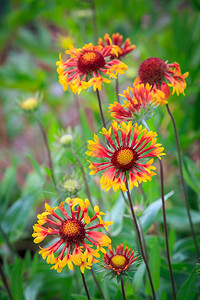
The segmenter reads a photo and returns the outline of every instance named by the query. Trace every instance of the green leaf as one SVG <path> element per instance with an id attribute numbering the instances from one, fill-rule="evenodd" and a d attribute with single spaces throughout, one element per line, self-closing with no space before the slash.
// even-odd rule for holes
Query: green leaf
<path id="1" fill-rule="evenodd" d="M 194 162 L 187 157 L 185 155 L 183 158 L 183 170 L 184 178 L 189 186 L 197 193 L 200 194 L 200 167 L 199 170 L 196 168 Z"/>
<path id="2" fill-rule="evenodd" d="M 156 236 L 153 240 L 149 257 L 149 265 L 153 282 L 153 284 L 156 292 L 159 288 L 160 284 L 160 253 L 159 248 L 158 239 Z M 147 295 L 151 295 L 152 293 L 150 284 L 149 280 L 147 280 L 146 285 L 146 293 Z"/>
<path id="3" fill-rule="evenodd" d="M 32 156 L 27 154 L 26 156 L 30 161 L 37 174 L 41 177 L 42 180 L 44 180 L 44 177 L 41 170 L 41 167 L 38 163 Z"/>
<path id="4" fill-rule="evenodd" d="M 174 207 L 171 209 L 166 209 L 167 221 L 167 223 L 171 225 L 178 230 L 183 232 L 188 231 L 190 231 L 189 222 L 187 214 L 186 208 L 178 207 Z M 199 212 L 190 209 L 191 216 L 193 224 L 199 224 L 200 222 L 200 216 Z M 159 212 L 157 218 L 155 219 L 159 222 L 163 222 L 162 212 Z"/>
<path id="5" fill-rule="evenodd" d="M 28 300 L 36 300 L 40 290 L 43 284 L 43 275 L 41 274 L 37 274 L 36 276 L 29 284 L 26 288 L 24 292 L 25 294 L 25 299 Z"/>
<path id="6" fill-rule="evenodd" d="M 133 281 L 133 285 L 136 291 L 139 291 L 143 284 L 144 284 L 144 278 L 143 280 L 145 272 L 146 269 L 145 264 L 143 261 L 138 268 L 136 273 L 135 273 Z"/>
<path id="7" fill-rule="evenodd" d="M 36 200 L 35 196 L 31 194 L 24 197 L 15 202 L 7 211 L 2 220 L 2 226 L 5 232 L 8 236 L 11 241 L 15 241 L 21 237 L 24 234 L 23 231 L 26 225 L 31 213 L 34 204 Z"/>
<path id="8" fill-rule="evenodd" d="M 123 217 L 125 209 L 125 202 L 121 194 L 120 195 L 117 201 L 116 202 L 114 207 L 111 212 L 111 221 L 113 221 L 113 224 L 111 229 L 112 231 L 112 236 L 117 236 L 121 231 L 123 227 Z"/>
<path id="9" fill-rule="evenodd" d="M 155 201 L 148 206 L 145 210 L 140 218 L 141 226 L 142 224 L 143 231 L 147 231 L 149 229 L 153 222 L 159 210 L 162 206 L 162 202 L 161 197 L 159 200 Z M 164 198 L 165 200 L 165 201 L 175 193 L 172 190 L 170 193 L 166 194 Z"/>
<path id="10" fill-rule="evenodd" d="M 177 300 L 189 300 L 187 299 L 193 300 L 197 299 L 196 296 L 197 291 L 196 282 L 197 273 L 196 275 L 196 267 L 191 273 L 182 286 L 179 291 L 177 296 Z"/>
<path id="11" fill-rule="evenodd" d="M 23 288 L 22 277 L 22 262 L 20 258 L 16 259 L 15 264 L 11 273 L 11 286 L 10 286 L 12 297 L 13 295 L 13 300 L 24 300 Z"/>
<path id="12" fill-rule="evenodd" d="M 12 166 L 7 169 L 1 182 L 0 187 L 0 197 L 1 209 L 0 216 L 1 214 L 3 215 L 11 199 L 12 191 L 16 183 L 16 168 L 17 170 L 16 162 L 14 162 Z"/>

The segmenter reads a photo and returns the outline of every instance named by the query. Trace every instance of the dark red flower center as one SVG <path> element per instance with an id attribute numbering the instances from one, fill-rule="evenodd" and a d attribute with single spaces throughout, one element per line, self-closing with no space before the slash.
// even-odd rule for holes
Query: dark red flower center
<path id="1" fill-rule="evenodd" d="M 121 147 L 121 148 L 114 152 L 113 157 L 112 155 L 111 161 L 115 167 L 116 167 L 124 171 L 129 170 L 132 168 L 137 158 L 137 153 L 133 150 L 128 147 Z"/>
<path id="2" fill-rule="evenodd" d="M 167 67 L 166 63 L 162 60 L 162 59 L 154 57 L 153 58 L 149 58 L 143 62 L 140 66 L 139 71 L 138 73 L 141 81 L 145 84 L 149 83 L 151 85 L 155 85 L 153 84 L 159 85 L 164 78 Z"/>
<path id="3" fill-rule="evenodd" d="M 105 63 L 106 63 L 104 58 L 102 54 L 97 51 L 93 50 L 89 50 L 84 52 L 80 55 L 80 56 L 78 60 L 78 69 L 83 73 L 87 73 L 98 70 L 99 69 L 103 67 L 104 67 Z"/>
<path id="4" fill-rule="evenodd" d="M 71 244 L 73 243 L 77 243 L 83 241 L 85 237 L 85 229 L 83 223 L 79 220 L 74 219 L 64 220 L 60 228 L 60 236 L 67 242 Z"/>
<path id="5" fill-rule="evenodd" d="M 112 256 L 109 263 L 110 263 L 111 266 L 116 269 L 121 269 L 123 270 L 126 266 L 128 263 L 128 259 L 123 255 L 115 254 L 117 255 Z"/>

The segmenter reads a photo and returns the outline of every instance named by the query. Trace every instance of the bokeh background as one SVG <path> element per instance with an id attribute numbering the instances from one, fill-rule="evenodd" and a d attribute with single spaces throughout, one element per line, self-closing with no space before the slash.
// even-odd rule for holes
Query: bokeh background
<path id="1" fill-rule="evenodd" d="M 184 176 L 187 183 L 187 191 L 195 229 L 199 234 L 200 156 L 200 124 L 199 120 L 200 106 L 200 54 L 200 4 L 199 0 L 183 1 L 179 0 L 159 1 L 140 0 L 90 1 L 59 1 L 22 0 L 18 1 L 0 0 L 0 158 L 0 221 L 0 248 L 1 260 L 14 300 L 55 299 L 86 299 L 79 272 L 64 271 L 59 275 L 37 256 L 38 246 L 32 243 L 32 226 L 36 220 L 36 215 L 44 209 L 44 202 L 56 204 L 59 200 L 48 179 L 47 157 L 41 134 L 34 118 L 30 115 L 21 113 L 19 102 L 38 93 L 43 99 L 40 109 L 37 113 L 46 131 L 53 157 L 56 176 L 63 200 L 66 196 L 61 186 L 64 178 L 77 178 L 83 183 L 79 196 L 85 197 L 85 190 L 79 167 L 70 149 L 62 148 L 58 141 L 63 129 L 72 132 L 74 137 L 73 147 L 88 174 L 85 152 L 88 139 L 92 139 L 94 132 L 101 130 L 101 122 L 96 97 L 92 90 L 83 92 L 77 97 L 70 91 L 64 92 L 58 81 L 56 62 L 60 53 L 64 53 L 71 43 L 77 48 L 94 41 L 94 2 L 97 25 L 97 37 L 103 37 L 105 33 L 119 33 L 136 45 L 136 49 L 123 60 L 130 67 L 124 76 L 119 77 L 120 93 L 134 82 L 140 62 L 149 57 L 159 57 L 166 61 L 180 63 L 182 73 L 189 71 L 185 96 L 171 96 L 169 103 L 177 123 L 184 165 Z M 165 194 L 175 192 L 166 202 L 169 231 L 170 248 L 175 278 L 180 299 L 198 299 L 199 287 L 199 279 L 196 275 L 196 257 L 181 192 L 173 129 L 165 107 L 160 107 L 149 123 L 150 127 L 158 133 L 160 142 L 164 145 L 167 156 L 163 160 L 165 171 Z M 145 196 L 136 188 L 132 193 L 140 216 L 144 226 L 150 258 L 150 266 L 154 266 L 154 281 L 157 291 L 158 299 L 171 299 L 169 274 L 166 261 L 162 219 L 162 213 L 159 206 L 153 208 L 147 225 L 142 217 L 146 208 L 160 198 L 159 178 L 153 178 L 152 182 L 143 185 Z M 124 242 L 137 249 L 137 240 L 130 241 L 130 233 L 134 234 L 128 211 L 120 194 L 106 193 L 99 188 L 99 179 L 87 176 L 93 199 L 114 222 L 110 234 L 115 245 Z M 149 285 L 144 292 L 144 268 L 142 263 L 132 279 L 126 282 L 127 299 L 148 299 Z M 115 83 L 104 86 L 101 92 L 104 111 L 109 122 L 108 104 L 116 101 Z M 101 280 L 101 284 L 107 299 L 121 299 L 120 289 L 116 282 Z M 89 270 L 86 275 L 90 292 L 94 300 L 100 298 Z M 1 282 L 0 299 L 8 299 Z M 102 280 L 102 274 L 97 273 L 98 279 Z"/>

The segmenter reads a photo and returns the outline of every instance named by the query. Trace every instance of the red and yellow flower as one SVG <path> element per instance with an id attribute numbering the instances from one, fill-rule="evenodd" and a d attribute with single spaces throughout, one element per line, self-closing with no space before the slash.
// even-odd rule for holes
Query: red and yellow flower
<path id="1" fill-rule="evenodd" d="M 70 55 L 70 59 L 63 61 L 60 54 L 60 59 L 57 63 L 58 66 L 57 71 L 59 75 L 59 82 L 63 85 L 63 89 L 66 91 L 68 87 L 76 94 L 77 92 L 78 94 L 84 89 L 86 89 L 92 86 L 94 90 L 101 90 L 102 83 L 110 83 L 109 78 L 113 77 L 116 78 L 118 74 L 123 74 L 125 69 L 126 70 L 129 68 L 119 60 L 111 58 L 112 54 L 117 50 L 112 46 L 103 47 L 99 45 L 94 47 L 91 42 L 90 44 L 85 44 L 84 48 L 72 48 L 65 52 Z"/>
<path id="2" fill-rule="evenodd" d="M 98 44 L 104 47 L 112 45 L 116 46 L 115 51 L 116 49 L 115 53 L 114 50 L 111 56 L 113 58 L 118 57 L 119 59 L 126 55 L 135 49 L 136 47 L 135 45 L 131 45 L 130 39 L 128 37 L 125 41 L 123 45 L 123 36 L 118 33 L 114 33 L 112 36 L 112 40 L 107 32 L 104 36 L 104 42 L 102 38 L 99 38 L 99 40 Z"/>
<path id="3" fill-rule="evenodd" d="M 90 150 L 85 153 L 89 156 L 99 158 L 101 162 L 90 162 L 89 170 L 91 169 L 90 176 L 102 171 L 104 172 L 100 181 L 102 189 L 106 187 L 106 191 L 112 187 L 114 191 L 120 190 L 125 191 L 126 189 L 125 183 L 128 181 L 130 189 L 142 182 L 146 182 L 147 180 L 151 180 L 151 177 L 156 174 L 152 171 L 156 169 L 152 164 L 154 160 L 153 158 L 158 156 L 159 160 L 161 155 L 165 155 L 162 152 L 164 148 L 159 144 L 156 143 L 157 139 L 156 140 L 157 133 L 150 131 L 149 133 L 147 129 L 130 122 L 126 124 L 123 122 L 118 125 L 117 122 L 113 122 L 108 130 L 103 127 L 101 134 L 103 134 L 107 141 L 107 146 L 105 147 L 101 144 L 97 135 L 94 135 L 94 141 L 90 140 L 88 142 L 88 149 Z M 112 139 L 111 134 L 115 134 Z"/>
<path id="4" fill-rule="evenodd" d="M 104 246 L 108 246 L 111 242 L 110 238 L 104 233 L 94 230 L 103 227 L 107 230 L 107 226 L 112 224 L 112 222 L 104 222 L 103 219 L 100 223 L 88 226 L 93 221 L 99 221 L 99 215 L 103 214 L 96 205 L 95 208 L 95 215 L 91 218 L 89 217 L 88 212 L 89 203 L 88 199 L 83 200 L 79 198 L 74 198 L 72 199 L 68 198 L 63 202 L 61 202 L 59 206 L 52 208 L 46 203 L 45 206 L 46 210 L 42 214 L 38 215 L 38 222 L 33 227 L 34 231 L 33 235 L 35 243 L 41 243 L 47 236 L 57 237 L 57 240 L 50 246 L 46 248 L 42 248 L 38 253 L 42 255 L 43 259 L 47 259 L 47 262 L 53 265 L 51 269 L 57 270 L 57 272 L 61 272 L 63 268 L 67 265 L 71 271 L 73 268 L 73 263 L 80 267 L 82 274 L 85 268 L 90 269 L 92 264 L 93 263 L 98 262 L 95 257 L 99 258 L 100 256 L 99 251 L 105 252 Z M 64 205 L 67 205 L 70 209 L 70 215 L 65 208 Z M 45 223 L 48 227 L 44 227 Z"/>
<path id="5" fill-rule="evenodd" d="M 184 91 L 187 85 L 186 84 L 185 80 L 188 76 L 188 72 L 181 74 L 181 72 L 180 65 L 176 62 L 170 64 L 159 58 L 155 57 L 151 57 L 142 62 L 140 66 L 138 74 L 139 74 L 139 78 L 136 79 L 136 82 L 147 84 L 147 83 L 151 85 L 153 89 L 158 89 L 162 90 L 165 94 L 166 98 L 170 96 L 170 92 L 168 87 L 172 87 L 173 88 L 172 92 L 172 96 L 176 91 L 177 96 L 181 93 L 185 96 Z"/>
<path id="6" fill-rule="evenodd" d="M 118 245 L 116 249 L 116 251 L 115 255 L 110 244 L 108 247 L 110 254 L 106 252 L 103 257 L 103 260 L 105 264 L 103 267 L 106 269 L 113 271 L 117 274 L 115 275 L 122 275 L 126 272 L 129 271 L 130 267 L 138 257 L 134 257 L 134 250 L 132 250 L 132 252 L 130 247 L 129 249 L 127 245 L 124 250 L 124 244 L 119 245 L 121 246 Z"/>
<path id="7" fill-rule="evenodd" d="M 147 118 L 151 115 L 153 110 L 161 103 L 168 103 L 164 100 L 165 96 L 163 92 L 158 89 L 156 93 L 152 91 L 151 86 L 147 83 L 146 85 L 142 84 L 136 84 L 124 91 L 124 95 L 119 95 L 125 98 L 124 103 L 122 104 L 115 102 L 109 106 L 111 116 L 117 120 L 117 122 L 123 122 L 121 121 L 127 122 L 131 120 L 136 117 L 148 119 Z"/>

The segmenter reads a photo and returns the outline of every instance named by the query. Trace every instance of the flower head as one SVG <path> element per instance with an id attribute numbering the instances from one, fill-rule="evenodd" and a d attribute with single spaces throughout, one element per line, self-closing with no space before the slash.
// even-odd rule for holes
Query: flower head
<path id="1" fill-rule="evenodd" d="M 116 59 L 112 59 L 111 56 L 115 48 L 111 46 L 104 47 L 100 46 L 94 46 L 90 43 L 79 49 L 73 48 L 65 52 L 70 55 L 70 59 L 63 61 L 60 54 L 60 59 L 57 63 L 58 66 L 57 71 L 59 75 L 59 82 L 63 85 L 63 89 L 66 90 L 68 86 L 75 94 L 80 93 L 82 89 L 86 89 L 92 86 L 94 90 L 101 90 L 102 83 L 110 83 L 110 80 L 108 78 L 112 77 L 116 78 L 117 74 L 123 74 L 128 68 L 125 64 L 120 61 Z"/>
<path id="2" fill-rule="evenodd" d="M 146 119 L 151 116 L 154 109 L 161 103 L 166 103 L 165 99 L 164 101 L 165 96 L 163 92 L 158 89 L 156 93 L 152 91 L 151 86 L 147 83 L 146 85 L 140 84 L 133 85 L 133 88 L 128 88 L 124 91 L 124 95 L 119 95 L 126 98 L 123 104 L 116 102 L 109 107 L 111 115 L 114 118 L 119 122 L 123 121 L 125 122 L 129 121 L 133 119 L 142 118 Z"/>
<path id="3" fill-rule="evenodd" d="M 91 268 L 92 263 L 97 261 L 94 257 L 100 257 L 99 250 L 105 252 L 104 246 L 108 246 L 111 241 L 109 237 L 103 233 L 95 230 L 96 228 L 107 227 L 104 225 L 111 225 L 112 222 L 99 223 L 95 225 L 88 225 L 95 220 L 98 221 L 98 217 L 96 213 L 92 218 L 89 217 L 88 212 L 89 203 L 88 199 L 83 200 L 79 198 L 68 198 L 63 202 L 61 202 L 59 206 L 52 208 L 46 203 L 45 205 L 46 209 L 44 213 L 38 215 L 38 222 L 33 227 L 34 231 L 33 235 L 35 243 L 40 243 L 48 236 L 57 237 L 57 240 L 50 246 L 46 248 L 41 248 L 39 252 L 42 255 L 43 259 L 47 259 L 47 262 L 53 265 L 51 269 L 57 270 L 57 272 L 61 272 L 64 267 L 68 264 L 69 269 L 73 270 L 73 263 L 80 267 L 82 273 L 85 268 Z M 64 205 L 67 205 L 70 209 L 70 215 L 65 208 Z M 48 227 L 44 227 L 45 223 Z M 92 248 L 96 246 L 96 250 Z M 60 210 L 60 213 L 56 212 Z M 62 216 L 60 216 L 61 212 Z"/>
<path id="4" fill-rule="evenodd" d="M 127 271 L 129 271 L 131 270 L 131 266 L 138 257 L 135 257 L 134 259 L 134 251 L 133 249 L 131 253 L 131 249 L 126 246 L 124 250 L 124 244 L 119 245 L 121 246 L 118 245 L 116 249 L 116 252 L 115 255 L 110 244 L 108 247 L 110 254 L 106 252 L 103 257 L 103 260 L 105 264 L 103 267 L 108 270 L 112 271 L 111 274 L 113 273 L 116 275 L 125 275 Z"/>
<path id="5" fill-rule="evenodd" d="M 135 45 L 131 45 L 130 39 L 128 37 L 125 41 L 124 46 L 123 43 L 123 36 L 118 33 L 114 33 L 112 36 L 112 40 L 110 37 L 108 33 L 107 32 L 104 36 L 104 42 L 102 38 L 100 38 L 98 44 L 104 47 L 112 45 L 117 46 L 115 49 L 116 51 L 115 53 L 114 50 L 111 56 L 113 58 L 118 57 L 119 59 L 123 57 L 135 49 L 136 47 Z"/>
<path id="6" fill-rule="evenodd" d="M 154 160 L 153 158 L 156 157 L 160 158 L 161 155 L 165 155 L 162 152 L 164 148 L 159 144 L 156 143 L 156 139 L 157 133 L 151 131 L 147 132 L 146 128 L 142 129 L 142 125 L 132 124 L 130 121 L 127 125 L 123 122 L 118 125 L 117 122 L 113 122 L 108 131 L 103 127 L 101 134 L 103 134 L 107 141 L 107 146 L 105 147 L 101 144 L 97 135 L 94 135 L 94 141 L 88 141 L 88 147 L 89 151 L 86 152 L 87 155 L 101 159 L 101 162 L 91 162 L 89 167 L 91 170 L 90 175 L 93 175 L 100 171 L 104 171 L 100 181 L 102 189 L 106 187 L 106 191 L 112 187 L 114 191 L 119 190 L 125 191 L 126 188 L 125 184 L 128 180 L 130 189 L 142 182 L 146 182 L 147 180 L 151 180 L 151 176 L 156 175 L 152 170 L 157 169 L 152 164 Z M 112 132 L 114 135 L 113 139 L 111 136 Z"/>
<path id="7" fill-rule="evenodd" d="M 142 62 L 140 66 L 138 74 L 139 74 L 139 82 L 141 82 L 145 84 L 147 84 L 147 83 L 151 85 L 153 89 L 157 88 L 163 90 L 163 92 L 166 92 L 166 87 L 164 84 L 165 90 L 163 89 L 162 88 L 161 84 L 166 82 L 168 86 L 173 88 L 172 95 L 176 92 L 177 96 L 181 92 L 184 96 L 184 91 L 186 87 L 185 77 L 186 78 L 187 78 L 189 73 L 187 72 L 183 74 L 181 74 L 181 70 L 179 64 L 175 62 L 171 64 L 170 64 L 159 58 L 153 57 L 151 57 Z"/>
<path id="8" fill-rule="evenodd" d="M 37 97 L 30 97 L 24 100 L 20 103 L 20 107 L 24 110 L 22 111 L 28 112 L 32 112 L 36 110 L 39 106 L 39 103 Z"/>

